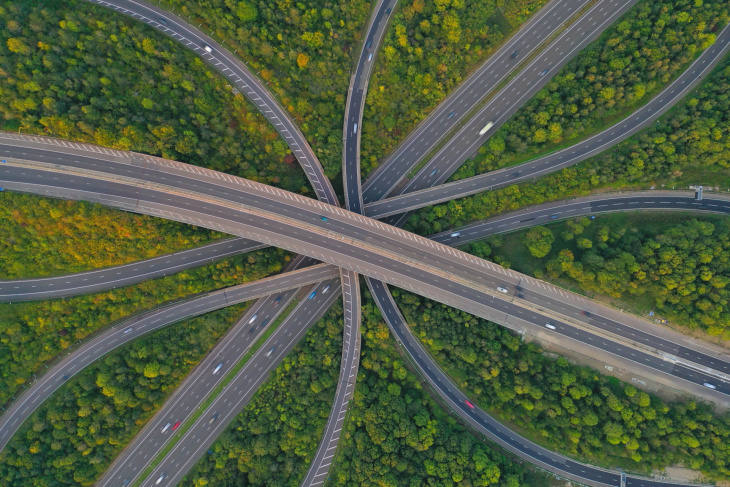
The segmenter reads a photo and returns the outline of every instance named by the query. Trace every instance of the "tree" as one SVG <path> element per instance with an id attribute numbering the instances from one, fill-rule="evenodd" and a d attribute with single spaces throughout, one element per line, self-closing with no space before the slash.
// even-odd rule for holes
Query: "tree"
<path id="1" fill-rule="evenodd" d="M 541 258 L 547 255 L 550 251 L 555 238 L 551 230 L 542 226 L 537 226 L 526 233 L 523 241 L 533 257 Z"/>

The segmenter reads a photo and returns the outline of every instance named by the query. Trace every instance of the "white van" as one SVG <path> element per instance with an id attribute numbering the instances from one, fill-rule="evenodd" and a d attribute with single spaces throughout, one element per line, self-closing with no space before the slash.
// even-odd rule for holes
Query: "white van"
<path id="1" fill-rule="evenodd" d="M 217 374 L 222 367 L 223 366 L 223 362 L 220 362 L 215 368 L 213 372 L 213 374 Z"/>
<path id="2" fill-rule="evenodd" d="M 549 329 L 552 330 L 556 330 L 556 327 L 550 323 L 546 323 L 544 326 Z"/>
<path id="3" fill-rule="evenodd" d="M 161 429 L 160 433 L 164 433 L 163 434 L 168 430 L 171 425 L 171 423 L 169 422 Z"/>
<path id="4" fill-rule="evenodd" d="M 256 319 L 257 318 L 257 314 L 254 314 L 252 318 L 249 320 L 248 324 L 252 324 Z"/>
<path id="5" fill-rule="evenodd" d="M 459 232 L 453 232 L 455 233 L 451 233 L 450 236 L 451 237 L 453 238 L 460 237 L 461 233 Z"/>
<path id="6" fill-rule="evenodd" d="M 358 124 L 356 123 L 354 124 L 353 133 L 356 134 L 357 132 Z"/>

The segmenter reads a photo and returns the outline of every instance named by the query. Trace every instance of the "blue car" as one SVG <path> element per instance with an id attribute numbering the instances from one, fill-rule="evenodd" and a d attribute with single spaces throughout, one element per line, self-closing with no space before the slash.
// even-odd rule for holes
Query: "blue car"
<path id="1" fill-rule="evenodd" d="M 308 300 L 312 300 L 316 295 L 316 291 L 313 292 L 309 295 Z"/>
<path id="2" fill-rule="evenodd" d="M 328 221 L 327 217 L 323 216 L 320 217 L 322 221 L 326 222 Z"/>

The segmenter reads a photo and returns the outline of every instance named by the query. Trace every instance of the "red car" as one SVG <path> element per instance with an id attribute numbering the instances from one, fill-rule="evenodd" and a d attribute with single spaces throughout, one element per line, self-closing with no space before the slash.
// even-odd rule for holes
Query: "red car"
<path id="1" fill-rule="evenodd" d="M 181 424 L 181 420 L 178 420 L 174 425 L 172 429 L 174 432 Z"/>
<path id="2" fill-rule="evenodd" d="M 465 400 L 465 403 L 469 408 L 474 409 L 475 407 L 469 400 Z"/>

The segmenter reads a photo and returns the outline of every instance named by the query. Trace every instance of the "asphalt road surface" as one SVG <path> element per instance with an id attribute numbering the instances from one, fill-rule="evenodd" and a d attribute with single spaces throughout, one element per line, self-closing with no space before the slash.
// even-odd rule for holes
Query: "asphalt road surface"
<path id="1" fill-rule="evenodd" d="M 585 6 L 586 0 L 553 0 L 533 15 L 531 19 L 441 103 L 373 172 L 363 184 L 363 198 L 366 203 L 386 197 L 398 182 L 453 129 L 458 125 L 471 110 L 483 100 L 525 60 L 539 50 L 542 44 L 559 30 L 568 20 Z M 348 119 L 348 124 L 354 122 Z"/>
<path id="2" fill-rule="evenodd" d="M 301 485 L 305 487 L 315 487 L 321 485 L 325 480 L 335 456 L 349 405 L 355 390 L 360 351 L 360 326 L 361 322 L 360 303 L 359 276 L 355 273 L 342 269 L 342 290 L 344 301 L 344 315 L 343 346 L 341 362 L 341 371 L 331 411 L 320 443 L 306 475 Z"/>
<path id="3" fill-rule="evenodd" d="M 104 291 L 118 287 L 126 286 L 184 270 L 205 265 L 229 256 L 264 248 L 265 245 L 245 239 L 226 239 L 195 248 L 123 265 L 59 276 L 18 280 L 0 281 L 0 302 L 15 302 L 59 298 Z"/>
<path id="4" fill-rule="evenodd" d="M 279 293 L 334 276 L 339 276 L 339 272 L 334 266 L 320 265 L 216 291 L 139 314 L 105 330 L 82 345 L 30 384 L 29 388 L 14 402 L 0 418 L 0 450 L 4 447 L 12 436 L 33 411 L 70 378 L 103 356 L 144 335 L 176 322 L 273 293 Z"/>
<path id="5" fill-rule="evenodd" d="M 518 285 L 541 296 L 542 302 L 549 298 L 566 304 L 579 303 L 583 306 L 588 300 L 572 295 L 552 286 L 465 254 L 441 248 L 432 242 L 403 232 L 400 236 L 393 228 L 371 222 L 372 226 L 343 224 L 339 216 L 354 215 L 343 210 L 327 207 L 331 212 L 328 222 L 321 222 L 321 213 L 305 211 L 301 208 L 282 208 L 277 213 L 288 213 L 292 221 L 282 221 L 259 215 L 238 213 L 234 216 L 231 208 L 225 208 L 228 217 L 225 221 L 243 224 L 254 233 L 245 232 L 247 237 L 292 250 L 360 272 L 365 269 L 364 273 L 428 297 L 503 324 L 505 317 L 494 314 L 494 303 L 505 299 L 501 293 L 492 294 L 488 289 Z M 151 203 L 157 199 L 164 199 L 173 209 L 186 208 L 185 198 L 146 190 L 137 188 L 131 190 L 141 200 Z M 211 203 L 197 202 L 195 213 L 209 219 L 224 210 Z M 107 193 L 126 192 L 131 189 L 115 183 L 105 183 L 104 188 L 96 181 L 96 188 Z M 38 183 L 41 173 L 25 168 L 21 178 Z M 74 176 L 74 181 L 66 184 L 80 188 L 87 188 L 87 182 L 81 176 Z M 318 234 L 309 230 L 319 223 L 326 224 L 326 234 Z M 47 185 L 64 184 L 60 179 L 54 180 L 52 174 L 44 174 Z M 712 366 L 707 358 L 698 352 L 699 364 L 706 366 Z M 276 210 L 275 200 L 268 199 L 269 211 Z M 302 197 L 302 203 L 317 203 Z M 204 219 L 194 223 L 206 226 Z M 248 198 L 248 205 L 259 203 Z M 384 232 L 370 232 L 374 227 Z M 269 232 L 273 232 L 276 238 L 272 239 Z M 210 225 L 219 230 L 226 229 Z M 302 223 L 310 223 L 302 228 Z"/>
<path id="6" fill-rule="evenodd" d="M 324 315 L 340 293 L 340 281 L 339 277 L 325 281 L 316 286 L 317 295 L 311 300 L 304 298 L 291 314 L 281 323 L 277 329 L 245 364 L 235 377 L 215 399 L 200 417 L 183 435 L 162 461 L 142 483 L 144 487 L 155 485 L 160 476 L 165 475 L 159 486 L 172 486 L 177 484 L 195 465 L 250 400 L 269 375 L 279 364 L 306 333 L 311 325 Z M 136 473 L 147 466 L 135 460 L 130 466 Z M 145 443 L 144 448 L 150 447 L 150 455 L 159 451 L 163 446 Z M 161 419 L 156 425 L 162 427 L 172 418 Z M 322 292 L 327 285 L 331 286 L 327 293 Z M 214 421 L 210 421 L 216 412 L 219 416 Z"/>
<path id="7" fill-rule="evenodd" d="M 450 408 L 468 424 L 505 449 L 533 464 L 568 479 L 577 481 L 583 484 L 598 487 L 608 486 L 621 487 L 621 475 L 616 472 L 577 462 L 539 446 L 513 432 L 475 405 L 471 408 L 466 404 L 468 399 L 434 361 L 419 341 L 410 331 L 387 289 L 384 285 L 368 280 L 372 294 L 380 297 L 377 301 L 382 314 L 393 332 L 399 345 L 406 350 L 412 361 L 431 386 Z M 626 475 L 626 487 L 643 487 L 696 486 L 679 482 L 656 481 Z M 540 326 L 542 317 L 538 315 L 535 325 Z"/>
<path id="8" fill-rule="evenodd" d="M 202 59 L 216 69 L 250 100 L 273 125 L 289 146 L 307 176 L 320 200 L 333 205 L 340 206 L 336 195 L 316 156 L 296 124 L 268 91 L 263 84 L 249 69 L 243 62 L 213 39 L 181 18 L 166 10 L 140 0 L 86 0 L 92 3 L 106 7 L 145 23 L 169 36 L 197 54 Z"/>
<path id="9" fill-rule="evenodd" d="M 483 141 L 473 135 L 464 139 L 464 144 L 471 144 L 462 153 L 463 157 L 457 157 L 456 152 L 447 152 L 431 161 L 443 161 L 438 173 L 433 178 L 424 180 L 416 186 L 409 186 L 409 193 L 365 205 L 365 214 L 372 218 L 381 218 L 391 215 L 397 215 L 420 208 L 539 177 L 578 163 L 604 151 L 626 139 L 655 122 L 662 115 L 694 89 L 724 57 L 730 49 L 730 24 L 722 30 L 714 45 L 704 51 L 699 58 L 672 83 L 648 103 L 617 124 L 573 146 L 522 164 L 445 184 L 438 185 L 447 179 L 453 172 Z M 473 132 L 478 132 L 483 120 L 467 126 Z"/>

